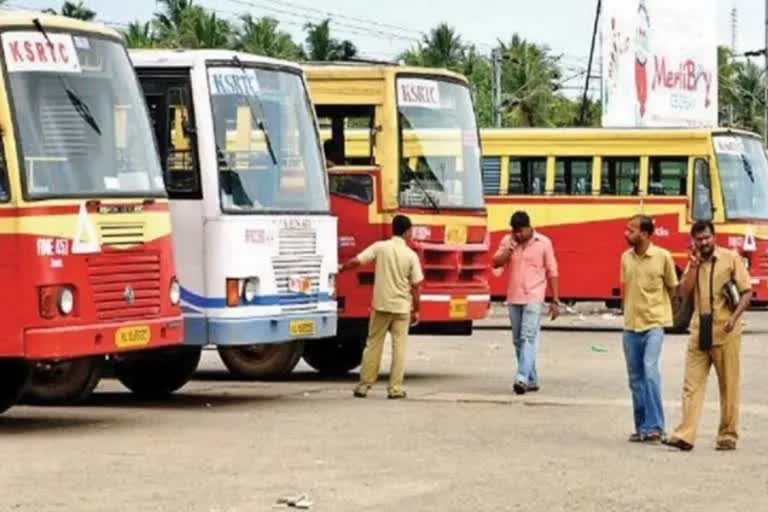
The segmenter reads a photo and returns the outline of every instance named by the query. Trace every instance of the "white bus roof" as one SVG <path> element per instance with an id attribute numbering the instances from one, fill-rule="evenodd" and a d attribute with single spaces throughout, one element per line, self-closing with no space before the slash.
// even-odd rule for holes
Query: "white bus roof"
<path id="1" fill-rule="evenodd" d="M 198 65 L 204 65 L 209 61 L 226 61 L 238 57 L 243 63 L 264 64 L 269 64 L 277 66 L 291 68 L 301 72 L 301 67 L 294 62 L 241 52 L 226 50 L 204 49 L 199 50 L 193 49 L 165 49 L 151 50 L 153 49 L 129 50 L 130 57 L 135 67 L 190 67 Z"/>

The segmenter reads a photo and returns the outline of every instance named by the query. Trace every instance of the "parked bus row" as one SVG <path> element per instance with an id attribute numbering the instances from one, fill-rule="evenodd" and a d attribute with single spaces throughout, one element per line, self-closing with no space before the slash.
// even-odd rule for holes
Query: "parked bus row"
<path id="1" fill-rule="evenodd" d="M 625 247 L 620 234 L 627 217 L 642 211 L 657 218 L 656 242 L 670 249 L 682 271 L 689 242 L 686 234 L 693 220 L 713 219 L 723 245 L 740 250 L 750 268 L 757 302 L 768 302 L 768 162 L 757 135 L 726 129 L 617 130 L 613 129 L 478 130 L 466 79 L 447 71 L 365 63 L 299 65 L 230 51 L 208 50 L 150 50 L 127 52 L 118 33 L 99 25 L 39 14 L 13 13 L 0 17 L 4 77 L 0 84 L 0 273 L 7 285 L 0 301 L 7 313 L 0 327 L 0 409 L 22 401 L 46 404 L 86 399 L 107 368 L 132 392 L 156 396 L 174 392 L 192 378 L 204 347 L 215 347 L 228 370 L 242 379 L 287 375 L 302 358 L 320 372 L 339 375 L 356 367 L 362 358 L 373 279 L 372 267 L 336 276 L 339 259 L 348 259 L 373 242 L 387 237 L 392 216 L 405 213 L 415 222 L 413 245 L 425 270 L 420 333 L 467 334 L 503 294 L 507 276 L 488 272 L 488 252 L 507 230 L 511 212 L 525 208 L 539 229 L 553 239 L 562 269 L 561 297 L 568 301 L 599 300 L 620 307 L 619 274 L 611 272 Z M 676 329 L 685 329 L 690 318 L 690 304 L 677 303 Z"/>
<path id="2" fill-rule="evenodd" d="M 485 261 L 489 239 L 482 191 L 479 138 L 466 79 L 448 72 L 374 65 L 310 67 L 229 51 L 136 51 L 129 55 L 119 34 L 100 25 L 35 13 L 14 12 L 0 17 L 4 78 L 0 83 L 0 235 L 5 321 L 0 324 L 0 409 L 19 401 L 46 404 L 83 400 L 93 391 L 106 367 L 134 393 L 158 396 L 183 387 L 197 367 L 203 346 L 216 346 L 226 367 L 239 377 L 256 378 L 286 374 L 302 359 L 322 373 L 343 373 L 359 365 L 374 277 L 369 267 L 336 280 L 337 262 L 385 236 L 392 216 L 407 212 L 417 224 L 418 241 L 413 242 L 426 271 L 422 331 L 470 333 L 472 321 L 485 316 L 491 299 Z M 407 150 L 408 160 L 401 159 L 404 141 L 434 128 L 462 146 L 448 166 L 425 144 Z M 363 119 L 371 135 L 369 159 L 346 161 L 344 129 Z M 326 170 L 317 117 L 331 130 L 337 149 Z"/>

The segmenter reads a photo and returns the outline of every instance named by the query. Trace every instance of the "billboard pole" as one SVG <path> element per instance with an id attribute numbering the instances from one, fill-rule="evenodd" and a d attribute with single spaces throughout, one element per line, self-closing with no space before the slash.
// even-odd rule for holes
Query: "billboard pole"
<path id="1" fill-rule="evenodd" d="M 586 117 L 587 104 L 590 78 L 591 78 L 591 73 L 594 54 L 597 31 L 598 31 L 602 0 L 597 0 L 597 4 L 590 50 L 586 76 L 586 80 L 579 118 L 579 126 L 584 126 Z M 768 5 L 768 0 L 765 1 Z"/>

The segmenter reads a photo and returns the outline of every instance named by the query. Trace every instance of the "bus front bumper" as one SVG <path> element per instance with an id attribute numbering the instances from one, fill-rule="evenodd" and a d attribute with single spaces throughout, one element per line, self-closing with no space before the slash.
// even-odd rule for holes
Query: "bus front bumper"
<path id="1" fill-rule="evenodd" d="M 484 319 L 488 314 L 490 306 L 490 295 L 484 294 L 455 295 L 451 294 L 435 294 L 423 292 L 420 297 L 420 316 L 422 322 L 464 322 Z"/>
<path id="2" fill-rule="evenodd" d="M 283 343 L 299 340 L 330 338 L 335 337 L 337 330 L 337 313 L 328 311 L 289 315 L 236 318 L 208 318 L 201 315 L 193 316 L 185 316 L 185 344 L 202 346 L 209 345 L 243 345 L 277 343 Z"/>
<path id="3" fill-rule="evenodd" d="M 179 316 L 165 317 L 127 322 L 95 324 L 50 328 L 32 328 L 24 332 L 23 357 L 36 360 L 63 359 L 150 349 L 178 345 L 183 341 L 183 318 Z"/>

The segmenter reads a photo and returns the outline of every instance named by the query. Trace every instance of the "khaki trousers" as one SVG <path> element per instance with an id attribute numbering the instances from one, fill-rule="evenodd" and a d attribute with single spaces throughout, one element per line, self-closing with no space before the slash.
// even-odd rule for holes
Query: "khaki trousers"
<path id="1" fill-rule="evenodd" d="M 401 392 L 405 368 L 406 346 L 410 324 L 410 315 L 389 313 L 375 310 L 371 312 L 368 335 L 362 361 L 360 377 L 360 385 L 370 387 L 375 383 L 378 377 L 382 356 L 384 341 L 387 333 L 391 333 L 392 343 L 392 359 L 389 380 L 388 392 L 392 394 Z"/>
<path id="2" fill-rule="evenodd" d="M 710 367 L 714 366 L 718 378 L 721 416 L 717 440 L 738 440 L 739 405 L 740 397 L 740 353 L 741 341 L 740 337 L 729 341 L 722 345 L 715 345 L 707 352 L 699 350 L 695 341 L 689 343 L 687 354 L 683 389 L 682 420 L 672 435 L 693 445 L 696 439 L 697 430 L 703 407 L 704 398 Z"/>

